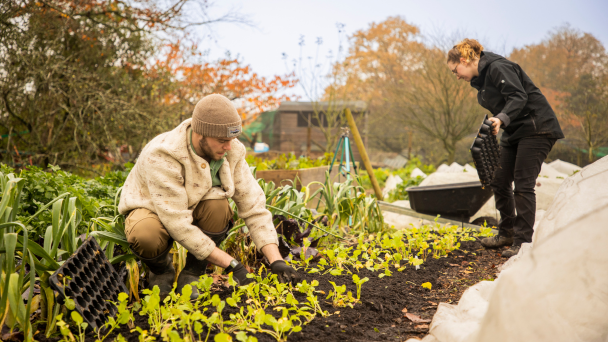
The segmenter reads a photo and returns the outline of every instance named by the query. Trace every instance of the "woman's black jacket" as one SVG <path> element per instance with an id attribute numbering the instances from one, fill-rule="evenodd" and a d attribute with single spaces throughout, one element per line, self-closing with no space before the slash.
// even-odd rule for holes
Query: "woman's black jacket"
<path id="1" fill-rule="evenodd" d="M 478 103 L 490 111 L 494 116 L 502 121 L 504 131 L 502 135 L 500 144 L 504 146 L 510 146 L 515 144 L 524 137 L 541 136 L 558 139 L 565 138 L 553 110 L 545 97 L 526 74 L 519 65 L 491 52 L 482 52 L 478 65 L 479 76 L 471 79 L 471 86 L 478 90 Z"/>

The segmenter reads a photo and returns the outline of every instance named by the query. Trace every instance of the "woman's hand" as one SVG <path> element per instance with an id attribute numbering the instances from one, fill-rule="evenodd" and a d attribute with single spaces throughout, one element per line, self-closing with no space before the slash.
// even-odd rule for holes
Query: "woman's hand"
<path id="1" fill-rule="evenodd" d="M 499 131 L 501 124 L 502 126 L 502 122 L 500 119 L 493 117 L 487 119 L 492 122 L 492 133 L 493 135 L 497 135 Z"/>

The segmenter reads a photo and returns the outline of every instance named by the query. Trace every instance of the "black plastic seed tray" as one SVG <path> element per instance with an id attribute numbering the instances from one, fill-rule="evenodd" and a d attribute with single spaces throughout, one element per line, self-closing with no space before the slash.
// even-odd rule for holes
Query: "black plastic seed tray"
<path id="1" fill-rule="evenodd" d="M 432 215 L 441 215 L 441 217 L 462 222 L 469 222 L 470 218 L 486 203 L 493 193 L 489 188 L 483 189 L 479 181 L 471 182 L 424 186 L 409 187 L 405 189 L 408 193 L 411 209 L 417 212 Z"/>
<path id="2" fill-rule="evenodd" d="M 63 264 L 50 278 L 50 284 L 53 289 L 59 292 L 60 301 L 69 296 L 75 303 L 75 309 L 89 325 L 94 330 L 100 329 L 110 316 L 114 316 L 117 312 L 116 306 L 109 301 L 118 302 L 118 293 L 123 292 L 128 293 L 126 287 L 119 279 L 118 275 L 93 237 L 89 237 Z"/>
<path id="3" fill-rule="evenodd" d="M 488 116 L 486 115 L 474 141 L 470 149 L 482 186 L 482 187 L 489 186 L 494 176 L 494 174 L 499 167 L 500 153 L 500 149 L 496 137 L 491 133 L 492 122 L 488 120 Z"/>

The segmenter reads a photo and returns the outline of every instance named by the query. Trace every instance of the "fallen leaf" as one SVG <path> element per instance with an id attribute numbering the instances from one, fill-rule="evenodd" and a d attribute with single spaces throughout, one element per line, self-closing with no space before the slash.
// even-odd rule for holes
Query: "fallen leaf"
<path id="1" fill-rule="evenodd" d="M 423 325 L 417 325 L 416 324 L 415 329 L 427 329 L 430 327 L 426 324 L 421 324 Z"/>
<path id="2" fill-rule="evenodd" d="M 460 267 L 460 265 L 458 264 L 453 264 L 449 263 L 450 266 L 455 267 Z"/>
<path id="3" fill-rule="evenodd" d="M 405 306 L 402 310 L 403 313 L 407 313 L 407 311 L 408 311 L 406 307 Z"/>
<path id="4" fill-rule="evenodd" d="M 414 323 L 428 323 L 432 321 L 427 319 L 423 319 L 419 316 L 411 313 L 406 313 L 405 316 L 407 318 Z"/>
<path id="5" fill-rule="evenodd" d="M 474 272 L 463 270 L 459 272 L 467 274 L 469 274 Z"/>
<path id="6" fill-rule="evenodd" d="M 396 325 L 392 325 L 390 326 L 394 328 L 395 326 Z"/>
<path id="7" fill-rule="evenodd" d="M 213 282 L 214 285 L 220 286 L 229 287 L 228 281 L 228 277 L 226 276 L 214 274 L 212 274 Z"/>
<path id="8" fill-rule="evenodd" d="M 420 285 L 424 288 L 426 288 L 430 290 L 432 289 L 432 284 L 430 282 L 426 282 Z"/>
<path id="9" fill-rule="evenodd" d="M 469 262 L 467 261 L 462 261 L 462 265 L 465 266 L 469 264 Z"/>
<path id="10" fill-rule="evenodd" d="M 428 303 L 433 304 L 431 305 L 437 306 L 438 304 L 431 301 L 428 301 Z"/>

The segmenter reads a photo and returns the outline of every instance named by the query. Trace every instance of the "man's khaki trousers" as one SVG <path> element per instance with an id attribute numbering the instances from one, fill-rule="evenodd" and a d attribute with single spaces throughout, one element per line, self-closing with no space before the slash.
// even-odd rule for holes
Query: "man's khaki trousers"
<path id="1" fill-rule="evenodd" d="M 144 258 L 153 258 L 168 248 L 172 240 L 170 235 L 161 222 L 156 213 L 144 208 L 139 208 L 131 211 L 128 215 L 125 222 L 125 231 L 128 242 L 135 253 Z M 227 199 L 218 199 L 214 200 L 205 200 L 200 202 L 193 212 L 193 224 L 199 227 L 204 232 L 215 233 L 223 231 L 232 217 L 233 213 Z"/>

